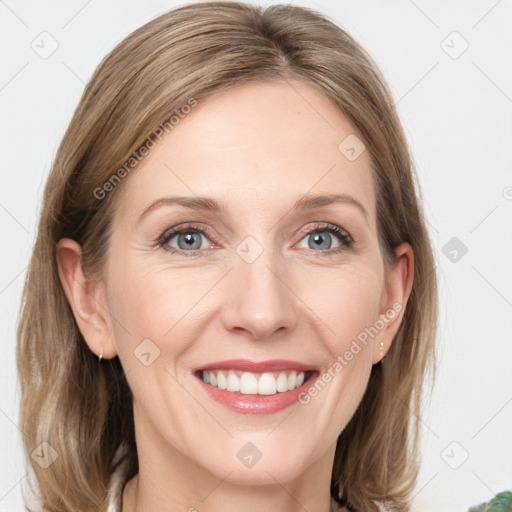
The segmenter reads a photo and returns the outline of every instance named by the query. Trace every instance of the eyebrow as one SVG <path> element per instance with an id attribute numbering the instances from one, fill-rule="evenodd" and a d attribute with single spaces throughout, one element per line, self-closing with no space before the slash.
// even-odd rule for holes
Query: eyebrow
<path id="1" fill-rule="evenodd" d="M 153 210 L 163 205 L 180 205 L 192 209 L 216 213 L 225 212 L 227 209 L 225 203 L 206 197 L 172 196 L 158 199 L 149 204 L 144 210 L 137 221 L 137 225 Z M 294 204 L 290 211 L 314 209 L 338 203 L 351 205 L 356 207 L 363 215 L 367 224 L 369 217 L 367 211 L 361 202 L 350 194 L 331 194 L 329 195 L 306 195 L 299 198 Z"/>

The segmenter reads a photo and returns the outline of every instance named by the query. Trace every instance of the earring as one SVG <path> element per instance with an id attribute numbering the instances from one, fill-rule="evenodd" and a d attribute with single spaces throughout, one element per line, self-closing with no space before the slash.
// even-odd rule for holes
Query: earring
<path id="1" fill-rule="evenodd" d="M 101 353 L 98 357 L 99 361 L 101 362 L 101 361 L 103 357 L 103 348 L 102 346 Z"/>
<path id="2" fill-rule="evenodd" d="M 384 346 L 384 342 L 381 341 L 380 344 L 380 350 L 381 364 L 383 360 L 384 359 L 383 352 Z"/>

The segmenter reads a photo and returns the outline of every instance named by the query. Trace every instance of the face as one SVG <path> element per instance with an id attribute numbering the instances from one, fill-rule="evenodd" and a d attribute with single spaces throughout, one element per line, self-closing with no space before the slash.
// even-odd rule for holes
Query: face
<path id="1" fill-rule="evenodd" d="M 379 360 L 378 337 L 363 336 L 390 306 L 376 226 L 375 195 L 368 151 L 351 160 L 337 147 L 356 131 L 338 109 L 312 86 L 293 81 L 294 88 L 285 83 L 257 83 L 242 85 L 202 101 L 161 141 L 123 183 L 113 221 L 112 237 L 104 277 L 106 301 L 111 317 L 111 339 L 133 392 L 136 431 L 154 457 L 175 460 L 221 479 L 231 472 L 231 481 L 249 482 L 288 481 L 327 456 L 332 461 L 336 439 L 353 415 L 365 391 L 372 365 Z M 176 203 L 169 199 L 177 196 L 214 201 L 218 210 Z M 342 196 L 339 201 L 311 201 L 312 196 Z"/>

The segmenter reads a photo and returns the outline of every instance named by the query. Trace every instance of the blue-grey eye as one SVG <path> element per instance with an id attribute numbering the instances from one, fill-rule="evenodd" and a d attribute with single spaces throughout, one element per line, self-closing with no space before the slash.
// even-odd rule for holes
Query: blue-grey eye
<path id="1" fill-rule="evenodd" d="M 202 237 L 205 236 L 203 233 L 195 231 L 187 231 L 189 232 L 171 234 L 166 241 L 167 244 L 180 250 L 198 250 L 202 248 Z M 176 239 L 177 243 L 177 247 L 170 243 L 172 239 Z"/>
<path id="2" fill-rule="evenodd" d="M 319 228 L 306 234 L 303 240 L 308 239 L 307 247 L 301 246 L 303 248 L 318 250 L 318 249 L 327 251 L 330 250 L 334 252 L 338 250 L 351 247 L 352 242 L 350 236 L 343 230 L 333 225 L 332 227 Z M 335 245 L 333 246 L 333 240 Z"/>

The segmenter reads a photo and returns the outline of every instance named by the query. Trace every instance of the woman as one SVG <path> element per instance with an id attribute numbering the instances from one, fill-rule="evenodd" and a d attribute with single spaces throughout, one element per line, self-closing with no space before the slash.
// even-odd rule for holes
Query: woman
<path id="1" fill-rule="evenodd" d="M 46 186 L 38 234 L 24 291 L 24 303 L 18 333 L 17 360 L 22 392 L 20 422 L 42 504 L 48 511 L 89 510 L 184 510 L 375 511 L 383 507 L 405 511 L 418 471 L 418 429 L 422 383 L 433 368 L 437 305 L 435 266 L 407 144 L 389 89 L 369 55 L 345 32 L 316 11 L 294 6 L 272 6 L 266 9 L 235 2 L 205 2 L 181 7 L 156 18 L 131 34 L 108 55 L 90 79 L 58 152 Z"/>

